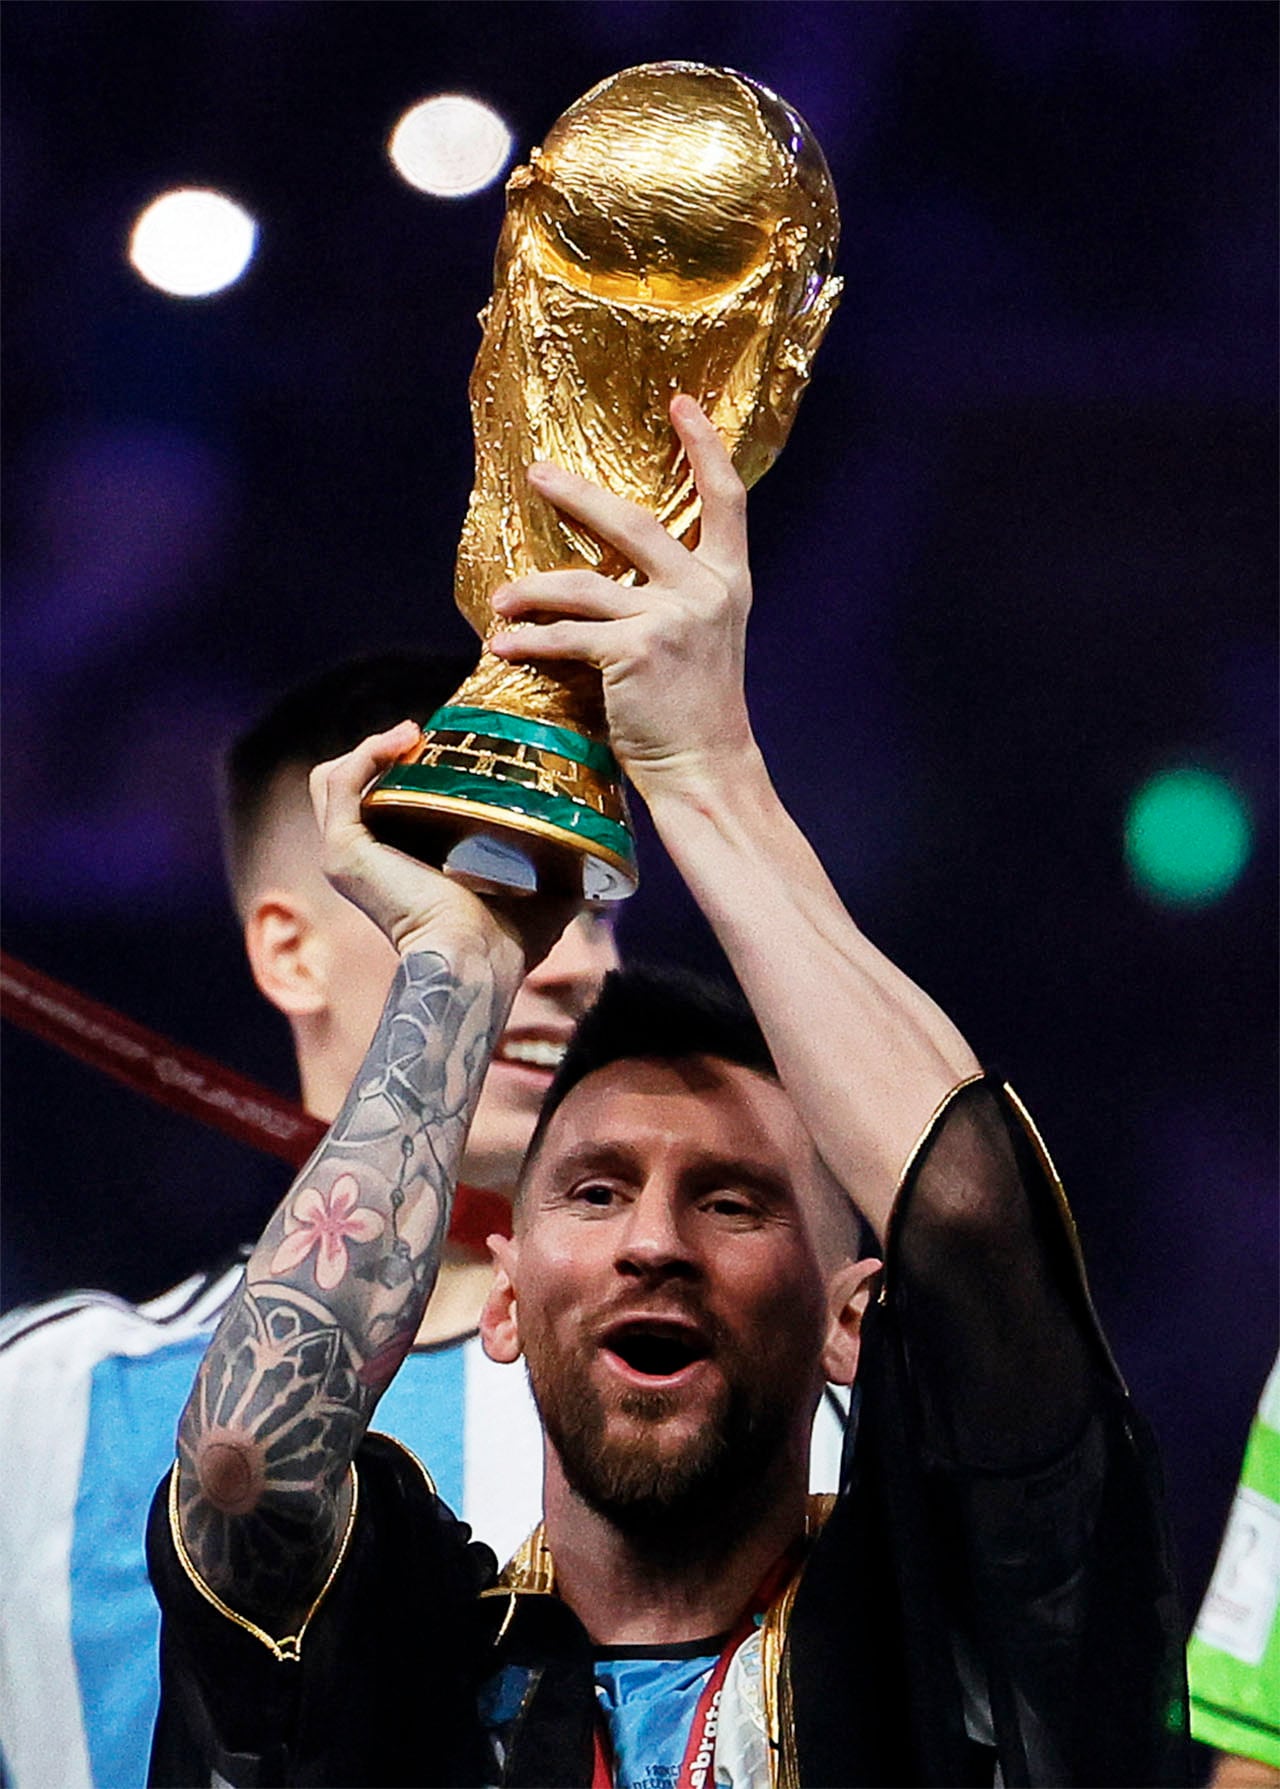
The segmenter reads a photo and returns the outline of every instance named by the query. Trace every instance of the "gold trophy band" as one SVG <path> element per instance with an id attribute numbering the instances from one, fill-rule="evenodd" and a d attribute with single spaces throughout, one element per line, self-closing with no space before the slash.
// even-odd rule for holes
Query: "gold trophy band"
<path id="1" fill-rule="evenodd" d="M 483 642 L 500 626 L 489 599 L 503 584 L 531 572 L 583 565 L 628 582 L 636 573 L 612 548 L 534 493 L 524 474 L 531 461 L 552 460 L 651 510 L 677 539 L 693 542 L 700 506 L 690 470 L 668 421 L 669 399 L 680 391 L 696 397 L 725 440 L 744 483 L 761 477 L 783 446 L 841 286 L 831 273 L 840 229 L 834 189 L 820 146 L 799 116 L 769 91 L 733 71 L 674 62 L 646 65 L 612 76 L 570 107 L 508 184 L 506 214 L 470 389 L 476 473 L 457 558 L 454 599 Z M 609 748 L 599 676 L 589 665 L 537 669 L 483 654 L 475 671 L 426 727 L 422 740 L 365 795 L 364 816 L 374 834 L 485 889 L 568 894 L 592 903 L 621 899 L 636 887 L 635 851 L 618 767 Z"/>

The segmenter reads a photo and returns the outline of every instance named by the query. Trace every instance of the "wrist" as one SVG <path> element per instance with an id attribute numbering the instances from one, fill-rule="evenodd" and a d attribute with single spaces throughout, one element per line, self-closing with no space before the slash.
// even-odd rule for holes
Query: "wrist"
<path id="1" fill-rule="evenodd" d="M 660 762 L 629 767 L 628 775 L 658 828 L 687 814 L 731 816 L 758 808 L 760 802 L 774 795 L 766 764 L 753 736 L 748 735 L 743 743 L 711 752 L 674 756 Z"/>
<path id="2" fill-rule="evenodd" d="M 429 954 L 445 959 L 458 971 L 469 977 L 486 974 L 498 985 L 517 986 L 525 974 L 525 953 L 516 938 L 492 918 L 488 925 L 463 921 L 442 925 L 438 921 L 410 928 L 393 942 L 403 963 L 413 956 Z"/>

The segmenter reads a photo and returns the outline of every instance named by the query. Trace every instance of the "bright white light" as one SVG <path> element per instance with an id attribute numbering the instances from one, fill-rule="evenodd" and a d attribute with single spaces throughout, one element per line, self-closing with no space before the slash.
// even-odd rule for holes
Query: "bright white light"
<path id="1" fill-rule="evenodd" d="M 500 175 L 512 154 L 513 136 L 497 113 L 481 102 L 464 95 L 442 95 L 420 102 L 403 115 L 388 140 L 388 153 L 396 169 L 411 186 L 438 197 L 461 198 L 482 190 Z"/>
<path id="2" fill-rule="evenodd" d="M 258 225 L 250 215 L 225 195 L 208 189 L 182 188 L 161 195 L 139 215 L 130 237 L 129 260 L 144 279 L 162 291 L 178 297 L 201 297 L 224 290 L 241 276 L 255 251 Z"/>

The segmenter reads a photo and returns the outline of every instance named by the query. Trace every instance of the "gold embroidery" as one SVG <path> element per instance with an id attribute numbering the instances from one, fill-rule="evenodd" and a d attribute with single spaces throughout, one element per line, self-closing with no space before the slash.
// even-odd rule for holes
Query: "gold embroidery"
<path id="1" fill-rule="evenodd" d="M 437 1486 L 431 1474 L 423 1462 L 402 1440 L 387 1433 L 370 1428 L 366 1432 L 366 1436 L 385 1441 L 407 1456 L 419 1471 L 433 1497 L 439 1497 Z"/>
<path id="2" fill-rule="evenodd" d="M 516 1551 L 501 1572 L 498 1584 L 484 1594 L 488 1595 L 514 1593 L 555 1594 L 555 1566 L 545 1537 L 545 1525 L 540 1522 Z"/>
<path id="3" fill-rule="evenodd" d="M 347 1521 L 337 1554 L 321 1587 L 296 1633 L 276 1640 L 263 1629 L 231 1608 L 204 1581 L 191 1560 L 181 1533 L 178 1500 L 178 1481 L 179 1465 L 176 1461 L 170 1473 L 168 1497 L 168 1513 L 171 1536 L 181 1565 L 199 1594 L 227 1619 L 253 1636 L 269 1650 L 278 1662 L 299 1662 L 302 1642 L 309 1624 L 326 1596 L 346 1555 L 355 1523 L 358 1504 L 358 1478 L 354 1463 L 350 1466 L 351 1498 Z"/>
<path id="4" fill-rule="evenodd" d="M 804 1560 L 766 1612 L 761 1625 L 761 1672 L 767 1735 L 769 1744 L 770 1789 L 799 1789 L 799 1773 L 795 1742 L 793 1704 L 786 1644 L 794 1602 L 804 1568 Z M 810 1541 L 820 1533 L 836 1504 L 836 1495 L 829 1493 L 812 1493 L 807 1499 L 806 1536 Z"/>
<path id="5" fill-rule="evenodd" d="M 893 1236 L 903 1191 L 923 1150 L 930 1139 L 939 1120 L 957 1096 L 966 1088 L 986 1078 L 984 1071 L 979 1071 L 961 1081 L 949 1091 L 937 1105 L 909 1153 L 898 1180 L 887 1221 L 883 1249 L 885 1268 L 881 1275 L 877 1301 L 881 1306 L 887 1302 L 888 1274 Z"/>
<path id="6" fill-rule="evenodd" d="M 516 1551 L 501 1572 L 496 1584 L 481 1592 L 482 1597 L 508 1597 L 508 1605 L 493 1642 L 495 1648 L 501 1644 L 513 1620 L 519 1596 L 527 1594 L 554 1594 L 555 1584 L 554 1564 L 546 1542 L 544 1525 L 541 1521 Z"/>
<path id="7" fill-rule="evenodd" d="M 1122 1389 L 1127 1389 L 1098 1319 L 1092 1302 L 1083 1255 L 1074 1218 L 1063 1186 L 1054 1163 L 1034 1121 L 1013 1088 L 1005 1083 L 1003 1088 L 1048 1181 L 1066 1237 L 1078 1278 L 1085 1305 L 1091 1320 L 1094 1337 Z"/>

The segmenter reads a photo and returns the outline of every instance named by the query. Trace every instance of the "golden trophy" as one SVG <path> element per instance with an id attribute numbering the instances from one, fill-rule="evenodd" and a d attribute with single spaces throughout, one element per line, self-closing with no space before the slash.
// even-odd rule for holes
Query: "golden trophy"
<path id="1" fill-rule="evenodd" d="M 627 582 L 637 574 L 618 552 L 534 493 L 524 474 L 532 460 L 552 460 L 651 510 L 676 538 L 694 544 L 700 508 L 690 469 L 668 417 L 669 399 L 681 391 L 697 398 L 726 443 L 745 484 L 760 478 L 782 449 L 841 286 L 831 272 L 838 240 L 838 208 L 829 170 L 812 132 L 785 102 L 738 72 L 669 61 L 632 68 L 601 83 L 561 115 L 540 149 L 510 175 L 491 300 L 481 315 L 483 337 L 469 386 L 475 445 L 475 479 L 457 556 L 455 602 L 484 642 L 502 625 L 488 602 L 500 585 L 529 572 L 584 565 Z M 553 892 L 596 904 L 624 898 L 636 886 L 635 854 L 618 764 L 610 751 L 600 677 L 590 665 L 526 666 L 483 653 L 474 673 L 428 723 L 421 741 L 370 788 L 362 808 L 374 834 L 488 892 Z"/>

